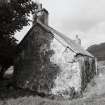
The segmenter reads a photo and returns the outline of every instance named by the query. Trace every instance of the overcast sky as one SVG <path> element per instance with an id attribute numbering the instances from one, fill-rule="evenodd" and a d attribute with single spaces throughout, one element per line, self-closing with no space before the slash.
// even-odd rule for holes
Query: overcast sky
<path id="1" fill-rule="evenodd" d="M 98 44 L 102 42 L 105 42 L 105 0 L 40 0 L 41 3 L 42 1 L 43 7 L 45 7 L 49 12 L 49 22 L 50 26 L 51 26 L 57 30 L 63 33 L 73 39 L 74 39 L 76 34 L 78 34 L 82 41 L 82 46 L 85 48 L 93 44 Z M 16 34 L 16 38 L 20 40 L 26 33 L 29 28 L 30 27 L 26 27 L 22 32 Z"/>

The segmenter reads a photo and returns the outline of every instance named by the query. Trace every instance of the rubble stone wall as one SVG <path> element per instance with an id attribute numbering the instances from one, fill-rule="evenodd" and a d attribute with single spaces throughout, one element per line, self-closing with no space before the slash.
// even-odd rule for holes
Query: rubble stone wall
<path id="1" fill-rule="evenodd" d="M 54 38 L 52 34 L 43 29 L 40 25 L 36 25 L 32 31 L 23 39 L 23 42 L 21 42 L 18 49 L 16 50 L 20 50 L 15 61 L 15 69 L 14 76 L 17 86 L 21 88 L 28 88 L 28 89 L 36 91 L 41 92 L 48 94 L 51 89 L 53 86 L 53 80 L 56 76 L 59 71 L 59 66 L 51 62 L 50 63 L 50 58 L 53 54 L 54 53 L 53 50 L 50 49 L 50 44 L 53 39 Z"/>
<path id="2" fill-rule="evenodd" d="M 70 50 L 69 48 L 62 46 L 61 42 L 60 44 L 56 39 L 54 39 L 51 44 L 51 48 L 54 52 L 54 53 L 50 59 L 50 61 L 54 63 L 60 67 L 60 71 L 56 78 L 54 80 L 54 86 L 51 90 L 52 94 L 58 95 L 67 96 L 69 97 L 71 93 L 71 89 L 74 89 L 76 91 L 80 91 L 81 89 L 81 78 L 80 73 L 81 75 L 80 70 L 81 72 L 80 67 L 80 66 L 78 61 L 75 56 L 75 53 Z"/>
<path id="3" fill-rule="evenodd" d="M 87 85 L 96 74 L 97 72 L 96 68 L 95 59 L 94 58 L 90 58 L 86 56 L 83 57 L 82 56 L 80 61 L 82 62 L 80 62 L 81 72 L 81 81 L 82 79 L 81 84 L 81 90 L 84 91 Z"/>

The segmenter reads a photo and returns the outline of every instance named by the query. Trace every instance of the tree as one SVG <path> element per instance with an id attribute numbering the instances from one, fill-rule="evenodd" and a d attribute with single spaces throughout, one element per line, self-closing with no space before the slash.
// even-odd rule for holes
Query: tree
<path id="1" fill-rule="evenodd" d="M 0 72 L 0 77 L 2 77 L 5 71 L 9 66 L 13 64 L 13 60 L 15 56 L 16 43 L 16 39 L 14 38 L 14 34 L 16 31 L 20 31 L 23 27 L 23 26 L 27 26 L 28 25 L 30 20 L 29 19 L 28 17 L 30 13 L 33 13 L 36 7 L 37 7 L 35 3 L 33 1 L 29 0 L 0 0 L 0 64 L 2 68 Z"/>

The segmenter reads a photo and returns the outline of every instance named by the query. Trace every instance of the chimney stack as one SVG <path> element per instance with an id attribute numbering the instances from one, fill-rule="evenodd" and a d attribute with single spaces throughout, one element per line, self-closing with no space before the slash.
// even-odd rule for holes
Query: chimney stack
<path id="1" fill-rule="evenodd" d="M 43 8 L 41 3 L 37 3 L 37 7 L 38 6 L 33 17 L 34 21 L 33 20 L 33 25 L 34 23 L 37 19 L 39 20 L 44 24 L 48 25 L 48 16 L 49 14 L 47 10 Z"/>
<path id="2" fill-rule="evenodd" d="M 81 45 L 81 39 L 77 36 L 79 35 L 76 35 L 75 42 L 76 44 Z"/>

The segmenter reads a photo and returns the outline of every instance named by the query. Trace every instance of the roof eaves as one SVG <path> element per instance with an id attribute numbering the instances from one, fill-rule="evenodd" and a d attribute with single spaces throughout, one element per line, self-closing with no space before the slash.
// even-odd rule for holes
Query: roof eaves
<path id="1" fill-rule="evenodd" d="M 47 31 L 51 32 L 53 35 L 55 33 L 60 36 L 59 37 L 61 37 L 67 44 L 64 46 L 69 47 L 72 51 L 75 52 L 75 53 L 80 54 L 81 53 L 82 55 L 84 55 L 84 56 L 88 56 L 93 58 L 94 56 L 87 51 L 85 50 L 82 47 L 76 44 L 75 42 L 73 42 L 73 40 L 72 40 L 66 36 L 56 30 L 50 27 L 50 26 L 48 26 L 39 21 L 38 22 L 42 27 L 45 28 Z M 71 47 L 71 44 L 72 46 L 76 46 L 76 49 L 75 48 Z M 60 43 L 63 43 L 60 40 L 58 40 Z M 57 39 L 55 34 L 54 36 Z M 69 41 L 67 41 L 68 39 Z M 64 45 L 64 44 L 63 44 Z M 78 48 L 78 49 L 77 48 Z M 77 50 L 76 50 L 77 49 Z"/>
<path id="2" fill-rule="evenodd" d="M 74 52 L 77 54 L 81 54 L 85 56 L 88 56 L 93 58 L 94 56 L 87 51 L 85 51 L 82 47 L 78 45 L 74 42 L 72 42 L 74 41 L 63 34 L 59 32 L 51 27 L 42 23 L 42 22 L 39 21 L 41 20 L 37 20 L 37 22 L 32 26 L 24 37 L 18 45 L 19 47 L 23 41 L 24 41 L 27 36 L 28 34 L 29 36 L 29 34 L 36 25 L 37 24 L 38 24 L 46 30 L 47 32 L 52 33 L 52 34 L 55 38 L 55 39 L 59 41 L 63 46 L 68 47 Z M 64 40 L 64 41 L 59 40 L 58 36 Z M 73 48 L 73 46 L 76 46 L 76 48 Z"/>

